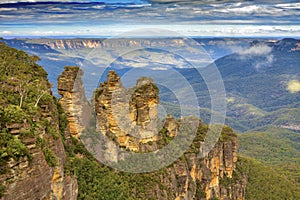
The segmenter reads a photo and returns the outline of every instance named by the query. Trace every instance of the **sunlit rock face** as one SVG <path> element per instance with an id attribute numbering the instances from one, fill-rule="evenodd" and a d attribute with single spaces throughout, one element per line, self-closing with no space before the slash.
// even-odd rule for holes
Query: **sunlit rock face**
<path id="1" fill-rule="evenodd" d="M 111 137 L 116 140 L 119 145 L 133 151 L 137 151 L 140 149 L 139 144 L 157 140 L 158 104 L 159 103 L 158 94 L 159 90 L 151 78 L 140 78 L 137 82 L 136 86 L 127 90 L 122 84 L 119 76 L 114 71 L 110 71 L 107 77 L 107 81 L 100 84 L 100 86 L 95 93 L 95 109 L 97 121 L 97 130 L 106 135 Z"/>
<path id="2" fill-rule="evenodd" d="M 84 87 L 81 79 L 83 74 L 82 70 L 77 67 L 65 67 L 65 69 L 58 79 L 58 93 L 62 96 L 59 100 L 59 102 L 62 106 L 67 116 L 69 124 L 69 129 L 71 134 L 76 138 L 78 138 L 86 127 L 89 126 L 90 119 L 91 113 L 91 109 L 85 95 Z"/>
<path id="3" fill-rule="evenodd" d="M 121 39 L 119 38 L 115 39 L 111 39 L 107 40 L 99 39 L 63 39 L 65 40 L 58 39 L 36 40 L 35 42 L 45 45 L 46 45 L 52 49 L 62 50 L 63 49 L 76 49 L 91 48 L 89 49 L 96 48 L 110 48 L 114 49 L 123 48 L 131 48 L 142 47 L 145 45 L 149 45 L 153 47 L 164 45 L 169 44 L 167 45 L 176 46 L 184 46 L 185 42 L 181 39 L 172 39 L 174 38 L 168 39 L 139 39 L 129 38 L 131 39 L 123 38 Z"/>
<path id="4" fill-rule="evenodd" d="M 42 133 L 41 131 L 40 135 L 43 135 L 43 139 L 47 140 L 47 145 L 49 145 L 51 150 L 57 158 L 58 164 L 54 167 L 50 167 L 47 163 L 44 154 L 38 145 L 36 145 L 36 139 L 28 137 L 21 140 L 27 147 L 32 155 L 30 162 L 26 157 L 19 160 L 10 160 L 6 167 L 7 167 L 7 173 L 0 175 L 1 183 L 5 183 L 6 187 L 4 195 L 0 200 L 13 200 L 38 199 L 77 200 L 78 187 L 76 178 L 65 174 L 64 168 L 66 160 L 65 150 L 61 139 L 54 139 L 47 133 Z"/>
<path id="5" fill-rule="evenodd" d="M 186 122 L 192 120 L 194 121 L 195 117 L 184 117 L 177 119 L 170 115 L 160 121 L 158 118 L 159 90 L 151 78 L 143 77 L 138 79 L 134 87 L 127 89 L 122 85 L 121 78 L 113 71 L 109 71 L 106 82 L 101 83 L 94 93 L 92 102 L 95 110 L 96 122 L 96 130 L 95 134 L 105 135 L 108 139 L 105 144 L 100 142 L 95 145 L 96 149 L 106 148 L 106 153 L 95 151 L 95 154 L 111 162 L 118 162 L 122 159 L 122 155 L 117 151 L 117 146 L 124 148 L 128 151 L 144 153 L 157 151 L 165 146 L 176 137 L 180 135 L 181 126 L 186 126 Z M 146 195 L 147 198 L 160 199 L 200 199 L 200 200 L 217 198 L 224 200 L 240 200 L 245 199 L 246 181 L 245 177 L 236 178 L 235 174 L 237 158 L 237 148 L 238 150 L 237 138 L 232 129 L 225 127 L 220 140 L 215 145 L 208 155 L 203 158 L 199 158 L 199 153 L 203 144 L 207 130 L 207 125 L 203 124 L 200 120 L 196 118 L 198 126 L 196 137 L 191 145 L 183 155 L 172 164 L 165 168 L 163 173 L 159 175 L 160 183 L 157 183 L 157 188 L 149 188 Z M 85 101 L 66 101 L 66 96 L 76 96 L 73 91 L 68 85 L 74 85 L 74 77 L 79 75 L 81 70 L 74 68 L 66 70 L 60 78 L 60 93 L 67 109 L 69 123 L 74 123 L 75 116 L 81 116 L 71 109 L 81 103 L 80 109 Z M 73 136 L 84 130 L 84 126 L 78 126 L 82 129 L 74 129 Z M 83 142 L 88 146 L 93 143 L 92 139 Z M 79 121 L 75 121 L 76 126 L 80 125 Z M 81 82 L 79 88 L 83 88 Z M 163 184 L 164 188 L 159 187 Z"/>
<path id="6" fill-rule="evenodd" d="M 128 89 L 124 88 L 120 78 L 114 71 L 110 71 L 107 76 L 107 82 L 101 83 L 95 94 L 95 106 L 97 126 L 98 131 L 107 136 L 118 145 L 125 148 L 130 151 L 144 152 L 155 151 L 166 145 L 165 138 L 171 139 L 175 137 L 179 134 L 180 127 L 184 125 L 183 121 L 189 120 L 188 116 L 177 120 L 173 116 L 169 115 L 161 123 L 158 119 L 159 90 L 151 78 L 143 77 L 137 80 L 135 87 Z M 168 188 L 172 188 L 172 194 L 168 194 L 162 189 L 158 187 L 154 192 L 153 188 L 149 189 L 148 197 L 159 199 L 210 199 L 215 198 L 224 199 L 244 199 L 245 193 L 246 183 L 244 179 L 235 180 L 230 184 L 224 184 L 225 180 L 234 180 L 233 174 L 236 168 L 237 156 L 237 138 L 230 128 L 227 128 L 223 141 L 218 141 L 209 154 L 203 158 L 199 159 L 198 154 L 204 141 L 198 138 L 193 142 L 198 144 L 193 146 L 183 156 L 170 166 L 166 168 L 166 173 L 160 177 L 162 183 Z M 105 148 L 111 148 L 111 152 L 115 152 L 115 155 L 108 155 L 115 158 L 115 163 L 120 158 L 114 147 L 109 145 Z M 199 130 L 204 129 L 205 126 L 199 121 Z"/>

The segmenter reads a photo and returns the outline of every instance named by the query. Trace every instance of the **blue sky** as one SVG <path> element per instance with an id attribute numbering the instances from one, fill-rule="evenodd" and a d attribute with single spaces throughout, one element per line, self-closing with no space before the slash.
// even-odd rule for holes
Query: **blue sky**
<path id="1" fill-rule="evenodd" d="M 76 2 L 86 2 L 79 4 L 72 3 L 72 0 L 64 1 L 60 1 L 44 4 L 38 2 L 39 0 L 35 0 L 35 3 L 27 4 L 21 4 L 18 2 L 33 2 L 34 0 L 27 1 L 7 0 L 2 0 L 0 4 L 0 36 L 4 37 L 17 36 L 91 36 L 95 37 L 108 36 L 113 36 L 140 28 L 161 28 L 171 30 L 187 36 L 225 36 L 244 37 L 251 36 L 260 37 L 264 36 L 285 37 L 300 37 L 300 5 L 299 1 L 292 0 L 276 1 L 233 1 L 225 0 L 221 1 L 213 0 L 200 1 L 192 0 L 181 1 L 163 0 L 106 0 L 102 1 L 96 0 L 76 0 Z"/>

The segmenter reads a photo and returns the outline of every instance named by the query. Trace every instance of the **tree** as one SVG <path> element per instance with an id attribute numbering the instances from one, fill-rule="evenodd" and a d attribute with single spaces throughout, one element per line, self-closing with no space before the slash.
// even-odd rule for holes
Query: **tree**
<path id="1" fill-rule="evenodd" d="M 19 84 L 17 88 L 18 93 L 19 91 L 20 97 L 20 101 L 19 106 L 21 109 L 23 104 L 24 98 L 26 98 L 28 91 L 28 85 L 30 81 L 31 80 L 22 79 L 24 80 L 19 80 L 20 83 Z"/>
<path id="2" fill-rule="evenodd" d="M 32 95 L 32 99 L 36 99 L 35 100 L 34 106 L 37 107 L 39 102 L 40 102 L 40 101 L 50 90 L 45 84 L 41 83 L 41 81 L 37 79 L 35 80 L 31 83 L 31 87 L 30 88 L 33 93 Z"/>

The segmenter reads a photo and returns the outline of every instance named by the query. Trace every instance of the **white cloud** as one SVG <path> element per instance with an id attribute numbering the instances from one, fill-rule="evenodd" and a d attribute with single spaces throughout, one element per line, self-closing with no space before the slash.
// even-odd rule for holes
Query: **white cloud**
<path id="1" fill-rule="evenodd" d="M 266 6 L 252 5 L 247 5 L 249 6 L 234 7 L 222 9 L 217 9 L 213 11 L 218 12 L 230 13 L 241 14 L 245 14 L 260 13 L 258 14 L 266 13 L 270 13 L 271 11 L 270 7 Z"/>
<path id="2" fill-rule="evenodd" d="M 261 61 L 256 61 L 254 64 L 254 68 L 258 71 L 265 68 L 272 66 L 272 64 L 274 60 L 274 56 L 271 54 L 269 55 L 267 55 L 265 59 Z"/>
<path id="3" fill-rule="evenodd" d="M 252 64 L 252 66 L 258 71 L 260 71 L 266 68 L 271 67 L 274 61 L 274 56 L 272 53 L 272 48 L 268 46 L 265 44 L 258 44 L 254 46 L 252 46 L 249 48 L 237 51 L 236 52 L 240 55 L 239 58 L 240 59 L 242 60 L 250 58 L 254 56 L 259 56 L 262 58 L 255 60 Z M 236 47 L 237 49 L 240 47 Z"/>
<path id="4" fill-rule="evenodd" d="M 13 33 L 10 31 L 1 31 L 0 34 L 3 35 L 11 35 Z"/>
<path id="5" fill-rule="evenodd" d="M 0 11 L 15 11 L 19 9 L 16 8 L 0 8 Z"/>
<path id="6" fill-rule="evenodd" d="M 61 31 L 55 31 L 49 30 L 51 31 L 36 31 L 32 32 L 32 35 L 35 36 L 44 36 L 51 35 L 49 36 L 53 35 L 51 36 L 56 35 L 62 35 L 65 33 Z"/>
<path id="7" fill-rule="evenodd" d="M 288 9 L 299 9 L 300 5 L 300 3 L 288 3 L 284 4 L 276 4 L 275 7 L 283 8 Z"/>
<path id="8" fill-rule="evenodd" d="M 256 45 L 244 50 L 238 52 L 238 54 L 242 55 L 243 56 L 254 56 L 267 55 L 271 53 L 272 49 L 272 48 L 264 44 L 258 44 L 260 45 Z"/>
<path id="9" fill-rule="evenodd" d="M 154 70 L 163 71 L 168 70 L 168 68 L 160 67 L 155 67 L 150 69 Z"/>

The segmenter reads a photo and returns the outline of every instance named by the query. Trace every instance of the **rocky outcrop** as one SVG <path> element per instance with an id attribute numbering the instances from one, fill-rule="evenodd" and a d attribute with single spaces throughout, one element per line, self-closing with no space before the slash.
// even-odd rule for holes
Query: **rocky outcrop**
<path id="1" fill-rule="evenodd" d="M 123 86 L 120 78 L 114 71 L 110 71 L 107 76 L 107 81 L 100 84 L 99 88 L 95 91 L 93 100 L 96 117 L 96 134 L 105 134 L 111 141 L 105 145 L 101 143 L 97 144 L 97 148 L 112 149 L 108 153 L 103 155 L 111 162 L 117 162 L 123 156 L 118 154 L 112 142 L 130 151 L 143 152 L 152 152 L 164 147 L 175 137 L 179 135 L 182 127 L 186 125 L 185 121 L 192 120 L 186 116 L 178 120 L 169 115 L 161 123 L 158 119 L 159 90 L 152 79 L 144 77 L 138 79 L 134 87 L 127 89 Z M 224 127 L 223 132 L 219 140 L 209 154 L 203 158 L 199 158 L 199 154 L 208 128 L 207 125 L 202 124 L 200 120 L 196 119 L 199 124 L 198 130 L 194 141 L 184 155 L 171 165 L 167 167 L 161 172 L 152 174 L 160 179 L 154 188 L 152 187 L 143 195 L 148 199 L 200 199 L 200 200 L 217 198 L 221 200 L 241 200 L 245 198 L 246 180 L 243 176 L 237 177 L 235 172 L 237 159 L 237 137 L 230 128 Z M 82 129 L 76 129 L 76 133 L 83 130 L 84 126 L 80 126 L 80 122 L 73 119 L 79 118 L 82 108 L 82 104 L 87 101 L 71 101 L 71 99 L 83 95 L 83 86 L 79 80 L 79 90 L 73 90 L 71 86 L 75 84 L 74 81 L 80 72 L 79 68 L 72 68 L 68 67 L 59 78 L 61 99 L 63 106 L 67 111 L 68 119 L 70 124 L 75 123 Z M 84 141 L 85 144 L 92 145 L 92 140 L 88 142 Z M 71 98 L 66 102 L 66 96 Z M 75 107 L 80 108 L 73 112 Z M 134 191 L 139 190 L 136 187 Z"/>
<path id="2" fill-rule="evenodd" d="M 130 113 L 130 118 L 135 128 L 137 128 L 136 132 L 138 133 L 138 137 L 142 139 L 146 139 L 146 141 L 142 140 L 140 141 L 144 143 L 147 141 L 147 138 L 154 139 L 152 136 L 157 135 L 158 131 L 158 108 L 159 100 L 158 95 L 159 91 L 153 80 L 150 78 L 143 77 L 138 79 L 135 86 L 129 90 L 130 100 L 129 104 L 130 108 L 129 107 Z"/>
<path id="3" fill-rule="evenodd" d="M 171 115 L 168 115 L 165 120 L 164 126 L 167 130 L 170 136 L 171 137 L 175 137 L 178 133 L 179 125 L 175 118 Z"/>
<path id="4" fill-rule="evenodd" d="M 221 137 L 226 138 L 224 141 L 219 140 L 209 154 L 203 158 L 198 157 L 203 141 L 203 137 L 206 131 L 206 126 L 200 123 L 197 134 L 192 145 L 182 157 L 166 169 L 166 172 L 160 175 L 160 181 L 170 189 L 174 193 L 164 196 L 165 192 L 162 190 L 152 196 L 152 198 L 163 199 L 192 199 L 207 200 L 216 198 L 222 200 L 240 200 L 245 199 L 246 186 L 247 182 L 246 177 L 236 175 L 237 149 L 237 138 L 230 128 L 225 127 Z M 168 118 L 172 124 L 177 125 L 171 127 L 177 127 L 183 125 L 177 121 L 174 124 L 174 118 L 168 115 Z M 168 130 L 169 123 L 165 123 L 165 129 Z M 166 131 L 169 136 L 171 131 Z M 158 196 L 154 195 L 161 194 Z"/>
<path id="5" fill-rule="evenodd" d="M 10 123 L 6 124 L 9 133 L 20 139 L 29 151 L 30 156 L 17 159 L 11 158 L 5 166 L 7 170 L 6 173 L 0 175 L 0 181 L 5 187 L 4 195 L 0 200 L 14 200 L 37 199 L 73 200 L 77 199 L 78 187 L 76 177 L 65 174 L 64 169 L 66 162 L 66 155 L 63 143 L 59 133 L 58 111 L 54 102 L 54 99 L 47 104 L 41 105 L 41 112 L 36 114 L 33 125 L 25 121 L 22 123 Z M 36 134 L 30 134 L 30 132 L 34 132 Z"/>
<path id="6" fill-rule="evenodd" d="M 36 199 L 75 200 L 77 197 L 77 179 L 72 175 L 65 174 L 65 169 L 67 157 L 64 146 L 64 127 L 60 117 L 61 113 L 56 101 L 51 91 L 51 85 L 47 79 L 47 74 L 44 69 L 35 63 L 39 58 L 36 56 L 30 56 L 24 52 L 11 48 L 0 42 L 0 54 L 5 56 L 0 57 L 0 70 L 4 72 L 1 77 L 0 90 L 1 95 L 0 112 L 0 200 L 19 200 Z"/>
<path id="7" fill-rule="evenodd" d="M 88 102 L 86 98 L 84 89 L 82 81 L 82 77 L 83 73 L 78 67 L 66 67 L 62 74 L 58 78 L 58 93 L 62 96 L 59 101 L 63 108 L 66 113 L 68 120 L 70 133 L 76 138 L 78 138 L 86 127 L 90 125 L 91 110 Z"/>
<path id="8" fill-rule="evenodd" d="M 72 49 L 89 48 L 96 48 L 101 46 L 101 40 L 87 39 L 68 39 L 66 40 L 38 40 L 37 42 L 48 46 L 52 49 Z"/>
<path id="9" fill-rule="evenodd" d="M 236 168 L 237 156 L 237 151 L 238 149 L 237 144 L 237 140 L 236 136 L 232 136 L 225 141 L 217 143 L 214 148 L 209 154 L 201 163 L 202 167 L 200 171 L 201 173 L 198 172 L 199 177 L 195 177 L 202 183 L 207 183 L 203 188 L 206 195 L 206 199 L 210 199 L 213 197 L 217 197 L 220 199 L 244 199 L 245 195 L 246 183 L 245 179 L 240 180 L 236 180 L 236 177 L 233 177 L 233 174 Z M 229 183 L 232 182 L 232 184 Z"/>
<path id="10" fill-rule="evenodd" d="M 157 111 L 158 113 L 157 107 L 159 102 L 158 97 L 158 89 L 151 78 L 141 78 L 137 81 L 136 86 L 127 90 L 123 87 L 119 76 L 114 71 L 110 71 L 107 77 L 107 81 L 101 84 L 95 93 L 95 109 L 97 121 L 97 130 L 106 135 L 117 142 L 121 147 L 125 147 L 130 150 L 136 151 L 140 151 L 140 144 L 145 143 L 148 141 L 157 141 Z"/>
<path id="11" fill-rule="evenodd" d="M 137 80 L 136 86 L 127 90 L 122 85 L 120 77 L 113 71 L 110 71 L 107 77 L 107 82 L 101 83 L 95 94 L 95 109 L 97 116 L 97 129 L 107 136 L 118 145 L 125 147 L 131 151 L 145 152 L 154 151 L 167 145 L 166 141 L 170 141 L 179 134 L 180 127 L 185 126 L 184 122 L 190 118 L 184 118 L 177 120 L 169 114 L 162 124 L 157 119 L 158 112 L 157 111 L 159 101 L 158 94 L 158 89 L 152 79 L 143 77 Z M 198 157 L 208 127 L 199 121 L 198 131 L 194 141 L 190 148 L 183 156 L 170 166 L 166 168 L 164 173 L 156 174 L 152 176 L 159 176 L 160 182 L 155 189 L 150 187 L 146 195 L 148 199 L 211 199 L 216 198 L 224 200 L 240 200 L 245 198 L 246 179 L 242 177 L 236 177 L 234 172 L 236 167 L 237 157 L 237 137 L 230 128 L 224 127 L 222 135 L 220 139 L 208 155 L 201 159 Z M 161 182 L 169 191 L 160 187 Z M 116 157 L 114 162 L 118 162 Z"/>

